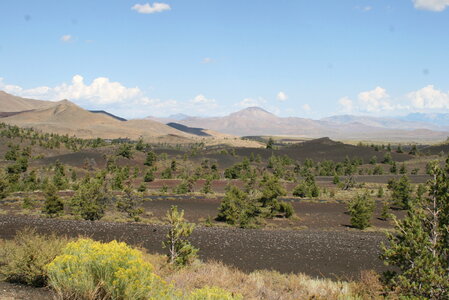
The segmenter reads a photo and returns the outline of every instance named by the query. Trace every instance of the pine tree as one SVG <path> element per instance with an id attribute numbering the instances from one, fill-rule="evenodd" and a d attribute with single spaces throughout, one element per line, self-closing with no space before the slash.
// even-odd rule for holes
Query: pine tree
<path id="1" fill-rule="evenodd" d="M 117 209 L 122 212 L 125 212 L 128 216 L 130 218 L 137 222 L 140 220 L 140 215 L 144 212 L 143 208 L 137 206 L 142 202 L 142 198 L 132 190 L 130 182 L 124 188 L 123 194 L 117 202 Z"/>
<path id="2" fill-rule="evenodd" d="M 64 207 L 62 202 L 58 196 L 57 194 L 57 190 L 56 186 L 52 184 L 48 184 L 46 189 L 44 193 L 45 195 L 45 201 L 44 205 L 43 212 L 51 217 L 52 217 L 58 214 L 63 211 Z"/>
<path id="3" fill-rule="evenodd" d="M 171 206 L 171 207 L 166 216 L 170 226 L 168 234 L 166 236 L 167 240 L 163 242 L 163 247 L 168 249 L 168 263 L 178 266 L 184 266 L 193 262 L 196 257 L 199 250 L 192 245 L 188 240 L 188 238 L 192 233 L 196 225 L 189 223 L 187 223 L 184 218 L 184 211 L 182 210 L 179 212 L 176 206 Z"/>
<path id="4" fill-rule="evenodd" d="M 270 137 L 266 145 L 266 149 L 273 149 L 274 142 L 273 138 Z"/>
<path id="5" fill-rule="evenodd" d="M 350 221 L 352 226 L 359 229 L 364 229 L 370 226 L 370 221 L 374 208 L 374 201 L 370 197 L 368 191 L 363 194 L 359 195 L 353 200 L 349 202 L 348 206 L 348 210 L 351 217 Z"/>
<path id="6" fill-rule="evenodd" d="M 404 175 L 398 180 L 393 179 L 388 182 L 388 187 L 392 192 L 391 196 L 394 204 L 404 209 L 409 209 L 411 206 L 414 199 L 412 195 L 412 188 L 408 177 Z"/>
<path id="7" fill-rule="evenodd" d="M 153 172 L 154 171 L 150 170 L 148 171 L 147 171 L 144 177 L 144 182 L 150 182 L 154 181 L 155 177 Z"/>
<path id="8" fill-rule="evenodd" d="M 438 163 L 433 163 L 429 169 L 429 173 L 432 177 L 428 184 L 429 196 L 413 204 L 404 219 L 399 221 L 395 218 L 397 234 L 390 234 L 388 247 L 384 245 L 382 257 L 386 264 L 394 266 L 399 269 L 399 272 L 390 271 L 385 274 L 386 280 L 392 288 L 398 289 L 405 296 L 419 297 L 431 299 L 449 299 L 449 293 L 449 174 L 449 157 L 444 168 L 439 167 Z"/>
<path id="9" fill-rule="evenodd" d="M 157 159 L 157 155 L 152 151 L 149 151 L 147 154 L 146 159 L 144 163 L 144 165 L 151 166 L 153 166 Z"/>
<path id="10" fill-rule="evenodd" d="M 83 219 L 92 221 L 101 219 L 104 214 L 104 210 L 108 194 L 103 178 L 90 178 L 88 177 L 83 180 L 71 201 L 71 206 L 74 212 L 82 217 Z"/>
<path id="11" fill-rule="evenodd" d="M 213 191 L 211 185 L 211 180 L 209 179 L 207 179 L 201 191 L 202 193 L 207 194 L 213 194 Z"/>
<path id="12" fill-rule="evenodd" d="M 7 181 L 6 176 L 4 176 L 3 172 L 0 171 L 0 199 L 1 199 L 5 198 L 8 194 L 9 184 L 8 179 Z"/>

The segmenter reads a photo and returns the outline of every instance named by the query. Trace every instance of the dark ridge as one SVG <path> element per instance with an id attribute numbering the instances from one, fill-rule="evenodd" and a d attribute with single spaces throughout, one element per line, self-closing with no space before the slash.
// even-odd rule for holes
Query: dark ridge
<path id="1" fill-rule="evenodd" d="M 187 133 L 192 134 L 199 136 L 209 136 L 211 135 L 203 131 L 205 130 L 202 128 L 194 128 L 190 127 L 177 123 L 170 122 L 172 123 L 170 123 L 165 124 L 173 128 Z"/>
<path id="2" fill-rule="evenodd" d="M 117 120 L 122 121 L 127 121 L 127 119 L 120 117 L 117 116 L 103 110 L 90 110 L 90 112 L 94 113 L 103 114 L 107 115 Z"/>
<path id="3" fill-rule="evenodd" d="M 420 151 L 426 155 L 436 155 L 443 154 L 444 156 L 448 154 L 449 152 L 449 142 L 447 142 L 437 145 L 428 146 L 418 150 L 420 150 Z"/>
<path id="4" fill-rule="evenodd" d="M 0 118 L 3 118 L 15 115 L 26 112 L 33 111 L 31 110 L 25 110 L 27 111 L 11 112 L 0 112 Z"/>

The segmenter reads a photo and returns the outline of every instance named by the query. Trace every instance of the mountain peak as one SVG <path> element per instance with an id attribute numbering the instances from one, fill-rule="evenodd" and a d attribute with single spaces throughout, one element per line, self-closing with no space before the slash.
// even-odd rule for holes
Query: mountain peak
<path id="1" fill-rule="evenodd" d="M 234 116 L 248 118 L 276 118 L 276 116 L 262 108 L 258 107 L 248 107 L 246 108 L 241 110 L 230 114 L 230 116 Z"/>

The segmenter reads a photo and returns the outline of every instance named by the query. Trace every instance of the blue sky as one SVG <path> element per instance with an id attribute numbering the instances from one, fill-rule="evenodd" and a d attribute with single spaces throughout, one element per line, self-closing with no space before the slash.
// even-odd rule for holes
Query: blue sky
<path id="1" fill-rule="evenodd" d="M 223 115 L 248 106 L 260 106 L 279 115 L 317 118 L 343 113 L 379 115 L 398 115 L 416 111 L 431 112 L 449 112 L 449 0 L 357 0 L 329 1 L 201 0 L 117 1 L 0 0 L 0 89 L 25 97 L 54 100 L 66 98 L 88 109 L 105 109 L 125 117 L 164 116 L 180 112 L 191 115 Z"/>

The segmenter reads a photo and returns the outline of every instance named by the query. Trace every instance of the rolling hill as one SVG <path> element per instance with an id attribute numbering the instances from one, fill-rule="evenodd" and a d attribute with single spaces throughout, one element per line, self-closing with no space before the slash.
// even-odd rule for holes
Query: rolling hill
<path id="1" fill-rule="evenodd" d="M 294 117 L 279 117 L 259 107 L 250 107 L 223 117 L 212 117 L 208 118 L 192 117 L 186 118 L 176 122 L 186 126 L 193 127 L 206 128 L 225 133 L 242 136 L 272 135 L 306 137 L 311 138 L 318 138 L 326 136 L 339 140 L 372 140 L 398 142 L 408 142 L 412 141 L 433 142 L 445 140 L 449 132 L 435 125 L 423 122 L 414 122 L 397 120 L 392 118 L 382 118 L 355 116 L 336 116 L 318 120 Z"/>
<path id="2" fill-rule="evenodd" d="M 0 112 L 4 113 L 19 112 L 31 110 L 48 107 L 53 106 L 54 102 L 49 101 L 45 101 L 30 99 L 23 98 L 12 95 L 0 90 Z"/>

